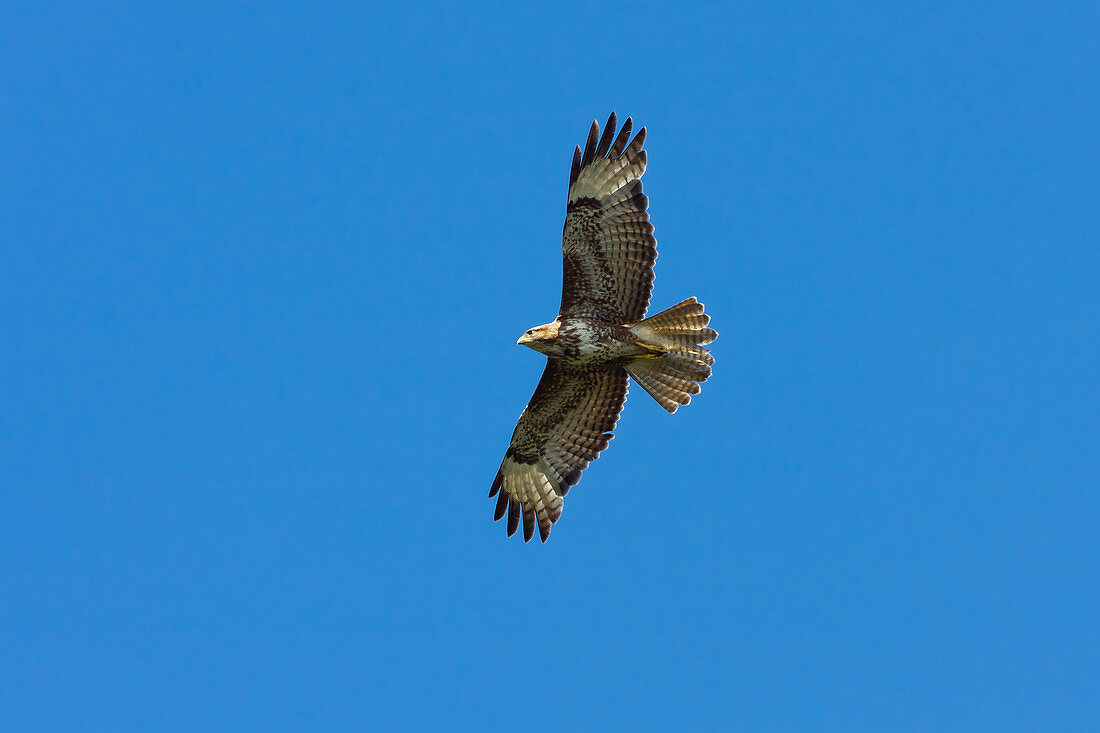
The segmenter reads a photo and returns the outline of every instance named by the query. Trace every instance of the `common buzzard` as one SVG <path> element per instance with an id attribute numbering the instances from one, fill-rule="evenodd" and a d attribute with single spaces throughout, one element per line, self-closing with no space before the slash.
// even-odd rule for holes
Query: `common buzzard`
<path id="1" fill-rule="evenodd" d="M 515 534 L 522 518 L 524 541 L 532 539 L 536 523 L 543 543 L 562 512 L 564 495 L 578 482 L 582 471 L 606 448 L 626 398 L 628 374 L 670 414 L 689 402 L 710 375 L 714 359 L 703 346 L 717 338 L 702 305 L 693 297 L 645 319 L 652 289 L 656 244 L 640 179 L 646 168 L 645 127 L 630 141 L 632 122 L 628 117 L 616 136 L 616 115 L 611 113 L 601 138 L 598 123 L 593 121 L 584 151 L 578 146 L 573 155 L 563 236 L 563 289 L 559 315 L 553 322 L 528 330 L 517 342 L 547 355 L 547 365 L 532 398 L 521 415 L 488 496 L 497 496 L 495 520 L 507 516 L 507 535 Z"/>

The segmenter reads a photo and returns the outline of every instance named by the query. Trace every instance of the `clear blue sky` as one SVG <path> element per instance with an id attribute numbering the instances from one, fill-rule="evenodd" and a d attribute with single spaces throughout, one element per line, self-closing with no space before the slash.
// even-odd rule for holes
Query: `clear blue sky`
<path id="1" fill-rule="evenodd" d="M 13 730 L 560 730 L 975 731 L 1100 729 L 1100 259 L 1099 10 L 1096 4 L 746 4 L 737 7 L 583 3 L 571 7 L 265 4 L 6 4 L 0 23 L 0 729 Z M 659 245 L 654 309 L 698 295 L 718 328 L 715 375 L 694 404 L 671 417 L 634 387 L 615 440 L 571 494 L 548 545 L 507 540 L 486 492 L 545 360 L 514 342 L 526 328 L 554 318 L 560 291 L 560 237 L 571 150 L 611 109 L 649 127 L 647 190 Z"/>

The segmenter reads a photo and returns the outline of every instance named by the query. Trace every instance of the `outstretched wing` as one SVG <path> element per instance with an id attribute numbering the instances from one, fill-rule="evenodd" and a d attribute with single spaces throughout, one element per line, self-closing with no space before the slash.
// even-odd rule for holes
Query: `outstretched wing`
<path id="1" fill-rule="evenodd" d="M 656 243 L 647 211 L 648 199 L 643 193 L 640 179 L 646 169 L 646 152 L 642 149 L 646 135 L 644 126 L 628 145 L 632 122 L 629 117 L 616 137 L 616 116 L 612 112 L 601 138 L 598 123 L 593 122 L 583 153 L 578 145 L 573 157 L 563 238 L 563 289 L 560 315 L 564 317 L 585 317 L 619 324 L 636 322 L 644 317 L 652 290 Z"/>
<path id="2" fill-rule="evenodd" d="M 521 415 L 500 468 L 489 493 L 489 497 L 499 494 L 494 517 L 497 521 L 507 513 L 507 532 L 510 537 L 515 533 L 522 517 L 525 542 L 532 538 L 536 522 L 543 542 L 547 540 L 552 525 L 561 515 L 565 493 L 579 481 L 581 473 L 607 446 L 624 403 L 627 389 L 627 375 L 622 367 L 607 365 L 575 367 L 550 359 L 532 398 Z"/>

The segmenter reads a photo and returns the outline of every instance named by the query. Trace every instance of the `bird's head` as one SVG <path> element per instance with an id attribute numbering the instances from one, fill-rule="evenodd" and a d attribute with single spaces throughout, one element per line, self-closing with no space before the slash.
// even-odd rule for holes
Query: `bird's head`
<path id="1" fill-rule="evenodd" d="M 519 345 L 524 345 L 537 351 L 543 352 L 557 339 L 560 325 L 559 320 L 554 322 L 530 329 L 523 334 L 516 343 Z"/>

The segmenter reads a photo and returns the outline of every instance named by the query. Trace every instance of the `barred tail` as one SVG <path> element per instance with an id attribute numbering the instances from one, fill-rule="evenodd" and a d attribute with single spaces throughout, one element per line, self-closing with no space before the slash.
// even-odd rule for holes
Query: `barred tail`
<path id="1" fill-rule="evenodd" d="M 674 413 L 680 405 L 687 405 L 693 396 L 701 391 L 699 384 L 709 378 L 714 360 L 709 351 L 702 347 L 717 339 L 717 332 L 707 326 L 710 319 L 704 312 L 704 306 L 693 297 L 631 326 L 641 346 L 653 352 L 631 360 L 626 367 L 631 377 L 667 411 Z"/>

